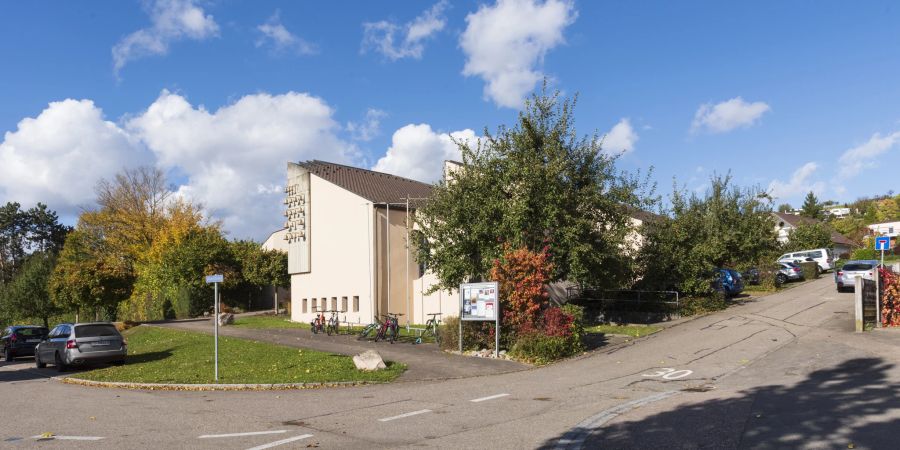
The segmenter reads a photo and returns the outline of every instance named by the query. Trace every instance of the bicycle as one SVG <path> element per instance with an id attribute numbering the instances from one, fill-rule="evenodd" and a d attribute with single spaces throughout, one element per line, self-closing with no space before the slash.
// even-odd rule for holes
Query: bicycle
<path id="1" fill-rule="evenodd" d="M 325 324 L 326 320 L 324 312 L 319 312 L 317 316 L 310 322 L 312 334 L 317 334 L 325 330 Z"/>
<path id="2" fill-rule="evenodd" d="M 388 339 L 392 345 L 399 333 L 398 318 L 404 314 L 390 313 L 385 314 L 385 320 L 379 329 L 375 337 L 376 342 L 382 339 Z M 387 331 L 391 331 L 389 339 L 387 336 Z"/>
<path id="3" fill-rule="evenodd" d="M 439 329 L 441 322 L 440 318 L 436 316 L 441 316 L 443 313 L 429 313 L 430 318 L 426 321 L 425 328 L 421 336 L 416 339 L 417 344 L 422 344 L 422 338 L 429 335 L 433 337 L 436 344 L 440 345 L 441 341 L 440 331 Z"/>
<path id="4" fill-rule="evenodd" d="M 369 324 L 360 331 L 357 337 L 357 340 L 363 340 L 367 338 L 369 334 L 375 332 L 376 334 L 378 329 L 381 325 L 381 323 L 377 318 L 375 322 Z"/>
<path id="5" fill-rule="evenodd" d="M 325 326 L 325 330 L 327 335 L 331 336 L 333 334 L 339 334 L 339 322 L 338 311 L 333 310 L 331 311 L 325 311 L 332 313 Z"/>

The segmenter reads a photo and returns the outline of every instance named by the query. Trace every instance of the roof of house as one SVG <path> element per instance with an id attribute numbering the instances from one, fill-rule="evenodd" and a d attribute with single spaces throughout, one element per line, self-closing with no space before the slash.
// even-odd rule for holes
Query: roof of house
<path id="1" fill-rule="evenodd" d="M 813 224 L 820 223 L 819 221 L 808 217 L 792 214 L 776 212 L 771 213 L 779 220 L 792 227 L 796 227 L 801 224 Z M 833 230 L 831 232 L 831 239 L 833 243 L 851 246 L 856 245 L 854 242 L 845 236 Z"/>
<path id="2" fill-rule="evenodd" d="M 415 199 L 427 198 L 431 195 L 432 185 L 390 174 L 316 160 L 298 163 L 315 175 L 375 203 L 402 203 L 406 198 Z M 410 204 L 413 208 L 416 202 L 411 200 Z"/>
<path id="3" fill-rule="evenodd" d="M 629 216 L 642 222 L 646 222 L 656 220 L 662 217 L 658 214 L 634 207 L 632 206 L 626 205 L 626 211 Z"/>

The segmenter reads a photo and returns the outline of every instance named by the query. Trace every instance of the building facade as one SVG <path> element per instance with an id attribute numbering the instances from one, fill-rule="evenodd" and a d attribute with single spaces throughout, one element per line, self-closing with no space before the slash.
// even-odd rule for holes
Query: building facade
<path id="1" fill-rule="evenodd" d="M 408 241 L 415 215 L 415 206 L 430 195 L 431 185 L 393 175 L 319 161 L 310 161 L 302 163 L 288 163 L 285 208 L 286 224 L 283 238 L 288 246 L 288 269 L 291 279 L 291 320 L 298 322 L 310 322 L 319 312 L 339 310 L 340 321 L 367 325 L 387 312 L 403 314 L 400 323 L 424 324 L 430 312 L 440 312 L 446 316 L 457 314 L 458 302 L 455 292 L 440 291 L 428 294 L 436 282 L 434 276 L 421 270 L 415 259 L 415 247 Z"/>
<path id="2" fill-rule="evenodd" d="M 818 222 L 814 219 L 789 213 L 785 213 L 773 212 L 772 214 L 775 224 L 775 228 L 778 236 L 777 238 L 779 242 L 784 243 L 788 242 L 791 231 L 801 224 L 814 224 Z M 854 242 L 845 236 L 835 231 L 831 231 L 831 239 L 835 256 L 842 258 L 847 258 L 852 250 L 855 246 Z"/>
<path id="3" fill-rule="evenodd" d="M 896 238 L 900 232 L 900 221 L 893 222 L 889 222 L 879 223 L 868 225 L 868 227 L 873 235 L 880 236 L 889 236 L 892 238 Z"/>

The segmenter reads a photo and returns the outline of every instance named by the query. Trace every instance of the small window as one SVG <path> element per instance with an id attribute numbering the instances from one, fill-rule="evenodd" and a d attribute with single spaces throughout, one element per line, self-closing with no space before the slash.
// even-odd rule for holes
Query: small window
<path id="1" fill-rule="evenodd" d="M 338 305 L 337 304 L 337 297 L 332 297 L 331 302 L 331 310 L 333 311 L 337 310 Z"/>
<path id="2" fill-rule="evenodd" d="M 316 312 L 318 308 L 316 299 L 314 298 L 311 299 L 312 304 L 311 308 L 311 312 Z"/>
<path id="3" fill-rule="evenodd" d="M 348 310 L 348 297 L 344 296 L 342 297 L 341 308 L 341 312 L 342 312 L 346 313 Z"/>
<path id="4" fill-rule="evenodd" d="M 359 297 L 357 296 L 353 296 L 353 312 L 359 312 Z"/>
<path id="5" fill-rule="evenodd" d="M 302 313 L 307 313 L 308 311 L 308 300 L 307 298 L 303 298 L 302 301 Z"/>
<path id="6" fill-rule="evenodd" d="M 327 310 L 327 299 L 326 297 L 322 297 L 321 299 L 320 297 L 320 311 L 324 311 L 323 312 Z"/>

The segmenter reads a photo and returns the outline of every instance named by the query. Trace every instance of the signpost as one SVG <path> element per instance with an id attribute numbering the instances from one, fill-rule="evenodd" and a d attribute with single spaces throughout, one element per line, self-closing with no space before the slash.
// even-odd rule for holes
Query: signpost
<path id="1" fill-rule="evenodd" d="M 884 266 L 884 252 L 890 249 L 890 236 L 881 236 L 875 238 L 875 249 L 881 251 L 881 265 Z"/>
<path id="2" fill-rule="evenodd" d="M 881 251 L 881 263 L 880 267 L 884 269 L 884 255 L 885 251 L 890 249 L 890 236 L 880 236 L 875 238 L 875 249 Z M 876 280 L 876 309 L 877 317 L 876 326 L 881 326 L 881 299 L 880 282 L 881 278 L 879 273 L 876 270 L 875 282 Z"/>
<path id="3" fill-rule="evenodd" d="M 483 282 L 481 283 L 462 283 L 459 288 L 460 298 L 460 307 L 459 344 L 460 354 L 463 350 L 463 337 L 462 326 L 463 321 L 495 321 L 495 357 L 499 356 L 500 317 L 499 286 L 497 282 Z"/>
<path id="4" fill-rule="evenodd" d="M 218 332 L 219 312 L 219 308 L 218 285 L 224 281 L 224 277 L 222 274 L 206 275 L 205 280 L 207 284 L 212 283 L 214 284 L 214 370 L 215 382 L 218 383 Z"/>

